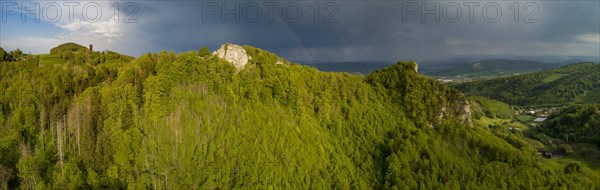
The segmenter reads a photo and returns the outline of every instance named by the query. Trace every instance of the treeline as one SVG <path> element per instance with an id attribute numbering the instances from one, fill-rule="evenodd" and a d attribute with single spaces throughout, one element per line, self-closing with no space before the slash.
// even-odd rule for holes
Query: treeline
<path id="1" fill-rule="evenodd" d="M 592 143 L 599 147 L 600 147 L 600 105 L 578 105 L 565 108 L 554 113 L 540 126 L 539 130 L 544 133 L 550 136 L 561 139 L 569 143 L 578 142 L 585 142 Z"/>
<path id="2" fill-rule="evenodd" d="M 597 179 L 584 175 L 582 170 L 553 170 L 540 165 L 531 147 L 522 145 L 508 134 L 491 128 L 471 127 L 465 99 L 460 93 L 415 72 L 415 62 L 402 62 L 366 76 L 320 72 L 313 68 L 296 64 L 271 64 L 282 60 L 263 50 L 245 47 L 253 56 L 253 60 L 265 60 L 269 63 L 253 62 L 238 72 L 233 65 L 208 53 L 206 49 L 178 54 L 171 52 L 149 53 L 130 61 L 89 62 L 64 57 L 64 64 L 41 64 L 38 56 L 28 56 L 22 61 L 0 62 L 0 121 L 3 127 L 0 131 L 0 182 L 2 188 L 77 189 L 100 188 L 128 189 L 288 188 L 391 189 L 545 189 L 549 188 L 590 189 L 600 186 Z M 98 55 L 84 50 L 67 48 L 52 54 L 59 57 L 68 52 L 82 54 L 88 60 L 96 60 Z"/>
<path id="3" fill-rule="evenodd" d="M 546 71 L 510 77 L 470 82 L 459 84 L 454 86 L 464 93 L 470 95 L 482 96 L 502 101 L 512 105 L 529 106 L 551 106 L 568 104 L 576 101 L 583 96 L 589 91 L 600 88 L 600 65 L 591 63 L 580 63 Z"/>
<path id="4" fill-rule="evenodd" d="M 20 49 L 12 50 L 14 51 L 7 52 L 2 48 L 0 46 L 0 62 L 5 61 L 18 61 L 23 59 L 25 55 L 23 53 Z"/>
<path id="5" fill-rule="evenodd" d="M 50 54 L 58 57 L 68 62 L 75 63 L 81 63 L 85 64 L 96 65 L 101 63 L 112 62 L 128 62 L 134 59 L 134 58 L 130 56 L 122 55 L 118 53 L 110 51 L 102 51 L 104 52 L 92 51 L 85 47 L 78 44 L 72 43 L 66 43 L 53 48 L 50 50 Z"/>

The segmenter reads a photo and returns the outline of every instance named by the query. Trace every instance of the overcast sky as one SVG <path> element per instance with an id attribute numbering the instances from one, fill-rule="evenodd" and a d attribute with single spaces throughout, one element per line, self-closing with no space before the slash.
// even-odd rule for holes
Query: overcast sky
<path id="1" fill-rule="evenodd" d="M 453 1 L 449 0 L 421 2 L 417 1 L 364 0 L 340 1 L 281 1 L 154 1 L 109 1 L 12 1 L 2 0 L 0 8 L 0 46 L 8 50 L 19 48 L 28 53 L 48 53 L 49 49 L 65 42 L 74 42 L 84 45 L 93 44 L 96 50 L 111 50 L 136 56 L 149 52 L 168 50 L 183 52 L 207 46 L 214 51 L 222 42 L 251 45 L 276 53 L 291 60 L 303 62 L 347 61 L 437 60 L 469 56 L 519 55 L 534 56 L 555 55 L 576 56 L 600 56 L 600 1 L 595 0 L 579 1 Z"/>

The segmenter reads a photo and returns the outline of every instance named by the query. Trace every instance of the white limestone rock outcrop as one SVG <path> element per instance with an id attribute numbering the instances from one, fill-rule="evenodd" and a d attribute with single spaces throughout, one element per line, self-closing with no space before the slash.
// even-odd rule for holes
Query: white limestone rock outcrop
<path id="1" fill-rule="evenodd" d="M 219 49 L 212 53 L 215 55 L 220 58 L 225 60 L 233 64 L 238 70 L 242 70 L 249 61 L 252 58 L 248 56 L 248 55 L 245 49 L 241 46 L 233 44 L 230 44 L 226 43 L 228 44 L 223 44 Z"/>
<path id="2" fill-rule="evenodd" d="M 414 65 L 414 70 L 417 74 L 418 73 L 418 69 L 419 65 L 418 66 L 417 62 L 414 62 L 415 66 Z"/>

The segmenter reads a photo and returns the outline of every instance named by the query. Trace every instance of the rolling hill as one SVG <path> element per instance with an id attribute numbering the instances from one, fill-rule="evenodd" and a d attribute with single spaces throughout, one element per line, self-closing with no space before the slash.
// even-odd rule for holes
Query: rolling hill
<path id="1" fill-rule="evenodd" d="M 600 79 L 600 65 L 587 62 L 588 63 L 580 63 L 549 70 L 516 76 L 486 80 L 463 83 L 454 86 L 465 94 L 483 96 L 505 102 L 510 104 L 524 106 L 546 106 L 561 105 L 575 103 L 599 103 Z"/>
<path id="2" fill-rule="evenodd" d="M 533 72 L 545 70 L 562 66 L 567 64 L 555 63 L 547 63 L 534 61 L 522 60 L 496 59 L 488 59 L 486 60 L 477 61 L 472 63 L 459 65 L 449 69 L 428 74 L 434 76 L 444 76 L 448 77 L 455 76 L 463 76 L 477 78 L 508 76 Z"/>
<path id="3" fill-rule="evenodd" d="M 553 114 L 539 127 L 540 131 L 550 136 L 564 140 L 568 142 L 579 142 L 592 143 L 599 147 L 600 147 L 600 104 L 594 104 L 590 105 L 576 105 L 562 109 Z"/>

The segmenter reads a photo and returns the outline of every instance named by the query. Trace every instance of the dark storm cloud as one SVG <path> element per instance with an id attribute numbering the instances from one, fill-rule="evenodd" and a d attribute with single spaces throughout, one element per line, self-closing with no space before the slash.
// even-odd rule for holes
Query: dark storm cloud
<path id="1" fill-rule="evenodd" d="M 240 9 L 251 2 L 262 7 L 262 18 L 255 23 L 244 19 L 244 14 L 240 15 L 240 21 L 236 22 L 232 15 L 228 15 L 225 22 L 221 21 L 222 2 L 199 1 L 153 2 L 138 2 L 140 8 L 139 23 L 124 26 L 131 39 L 136 42 L 129 45 L 138 50 L 134 54 L 165 49 L 179 51 L 196 50 L 202 45 L 206 45 L 213 49 L 226 42 L 253 45 L 276 53 L 293 60 L 308 61 L 324 61 L 391 60 L 402 59 L 431 60 L 470 55 L 579 55 L 598 56 L 600 49 L 600 42 L 594 41 L 600 32 L 600 5 L 598 1 L 579 1 L 575 2 L 563 1 L 536 1 L 526 10 L 524 1 L 508 1 L 490 2 L 502 10 L 502 18 L 494 23 L 487 21 L 482 9 L 488 2 L 481 2 L 474 8 L 473 23 L 469 21 L 468 7 L 463 4 L 476 2 L 455 1 L 427 2 L 426 7 L 431 8 L 440 2 L 440 9 L 449 4 L 460 6 L 461 19 L 454 23 L 443 18 L 445 12 L 441 12 L 440 21 L 436 22 L 433 15 L 426 15 L 426 20 L 422 23 L 419 9 L 414 15 L 404 15 L 406 6 L 416 5 L 420 10 L 421 2 L 397 1 L 370 1 L 339 1 L 325 9 L 325 2 L 320 3 L 320 20 L 315 24 L 314 17 L 313 2 L 302 1 L 294 2 L 302 9 L 302 18 L 295 22 L 287 21 L 282 9 L 288 2 L 280 2 L 273 13 L 274 19 L 270 21 L 265 1 L 256 2 L 240 1 Z M 536 23 L 523 23 L 523 19 L 533 10 L 533 6 L 538 9 L 533 18 L 539 21 Z M 215 15 L 207 15 L 203 8 L 207 3 L 219 6 Z M 514 22 L 514 14 L 509 7 L 519 2 L 520 11 L 518 24 Z M 334 23 L 326 23 L 322 20 L 335 7 L 339 8 L 333 18 Z M 226 1 L 225 5 L 232 9 L 236 2 Z M 448 15 L 456 15 L 455 7 L 450 7 Z M 496 12 L 488 12 L 488 17 L 493 17 Z"/>
<path id="2" fill-rule="evenodd" d="M 585 33 L 598 33 L 600 29 L 600 8 L 599 1 L 562 1 L 554 2 L 545 2 L 543 7 L 542 17 L 545 19 L 541 23 L 543 29 L 547 29 L 542 32 L 540 32 L 539 39 L 544 40 L 556 40 L 560 42 L 566 42 L 570 39 L 568 37 Z"/>

